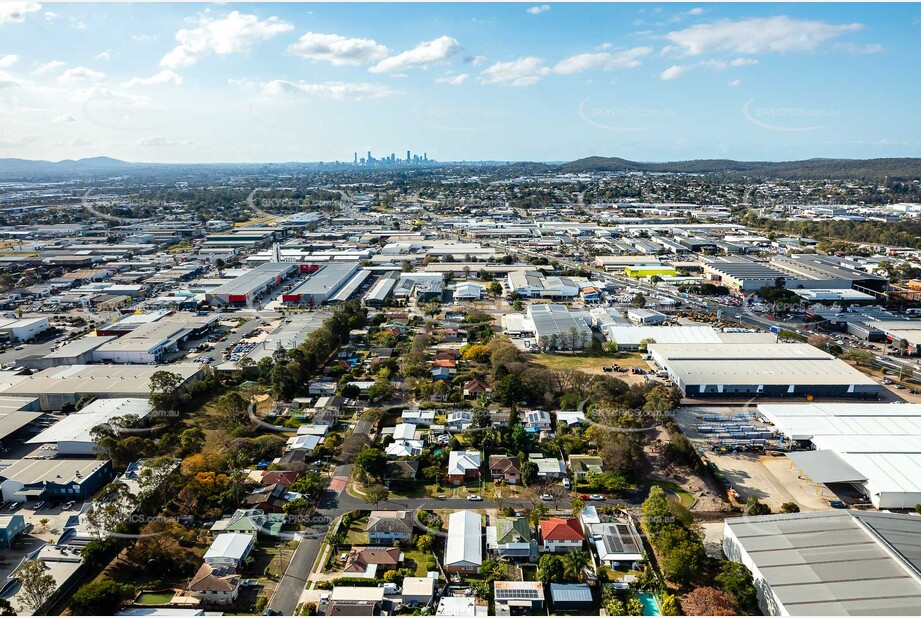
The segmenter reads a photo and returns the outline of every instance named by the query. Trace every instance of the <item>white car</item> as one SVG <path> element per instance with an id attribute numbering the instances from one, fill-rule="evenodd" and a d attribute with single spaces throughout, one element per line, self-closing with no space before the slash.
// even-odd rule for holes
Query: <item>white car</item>
<path id="1" fill-rule="evenodd" d="M 553 500 L 553 496 L 552 495 L 548 493 L 545 493 L 541 495 L 541 499 L 546 501 L 550 501 Z"/>
<path id="2" fill-rule="evenodd" d="M 468 501 L 482 501 L 483 499 L 481 496 L 473 494 L 474 495 L 469 495 L 467 498 Z"/>
<path id="3" fill-rule="evenodd" d="M 603 501 L 606 499 L 601 495 L 597 494 L 594 494 L 590 495 L 590 500 L 595 501 Z"/>

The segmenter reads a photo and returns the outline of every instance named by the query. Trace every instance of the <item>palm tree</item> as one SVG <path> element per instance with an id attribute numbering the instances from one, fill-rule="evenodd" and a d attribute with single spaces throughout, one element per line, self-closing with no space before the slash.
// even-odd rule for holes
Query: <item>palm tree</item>
<path id="1" fill-rule="evenodd" d="M 590 559 L 587 553 L 582 550 L 577 552 L 570 552 L 565 554 L 561 557 L 564 567 L 564 573 L 568 576 L 573 577 L 580 581 L 583 579 L 585 569 L 590 563 Z"/>

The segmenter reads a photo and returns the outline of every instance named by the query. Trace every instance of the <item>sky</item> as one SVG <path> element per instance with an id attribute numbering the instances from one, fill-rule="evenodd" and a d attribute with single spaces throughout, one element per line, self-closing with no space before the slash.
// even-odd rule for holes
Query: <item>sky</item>
<path id="1" fill-rule="evenodd" d="M 0 1 L 0 156 L 52 160 L 97 156 L 148 162 L 231 162 L 352 161 L 354 153 L 404 157 L 407 150 L 438 160 L 564 161 L 595 155 L 649 161 L 719 158 L 771 160 L 921 156 L 921 79 L 921 4 L 760 4 L 394 3 L 172 3 L 49 3 Z"/>

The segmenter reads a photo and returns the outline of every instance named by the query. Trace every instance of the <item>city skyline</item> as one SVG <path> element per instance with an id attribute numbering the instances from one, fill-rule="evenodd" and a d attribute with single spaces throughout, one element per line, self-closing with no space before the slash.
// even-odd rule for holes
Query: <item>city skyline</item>
<path id="1" fill-rule="evenodd" d="M 915 156 L 921 149 L 921 122 L 913 108 L 921 89 L 909 76 L 919 57 L 921 14 L 915 5 L 841 5 L 621 4 L 450 4 L 376 5 L 234 4 L 104 5 L 4 2 L 0 9 L 0 157 L 52 160 L 100 156 L 143 162 L 225 162 L 350 161 L 358 143 L 362 152 L 401 153 L 407 146 L 436 160 L 563 161 L 594 155 L 649 161 L 713 158 L 773 160 Z"/>

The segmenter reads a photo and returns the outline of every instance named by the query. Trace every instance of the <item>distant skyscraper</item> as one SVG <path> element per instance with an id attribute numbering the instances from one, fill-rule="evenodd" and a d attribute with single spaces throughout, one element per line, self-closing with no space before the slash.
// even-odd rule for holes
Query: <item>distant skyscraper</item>
<path id="1" fill-rule="evenodd" d="M 411 155 L 410 150 L 407 150 L 406 157 L 406 161 L 408 164 L 411 160 Z"/>
<path id="2" fill-rule="evenodd" d="M 367 161 L 370 165 L 371 162 L 373 162 L 373 158 L 371 154 L 371 153 L 370 149 L 367 154 Z"/>
<path id="3" fill-rule="evenodd" d="M 354 154 L 354 163 L 357 164 L 358 162 L 358 156 L 356 151 Z"/>

